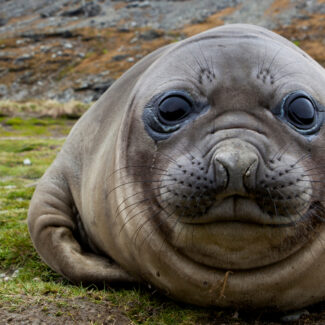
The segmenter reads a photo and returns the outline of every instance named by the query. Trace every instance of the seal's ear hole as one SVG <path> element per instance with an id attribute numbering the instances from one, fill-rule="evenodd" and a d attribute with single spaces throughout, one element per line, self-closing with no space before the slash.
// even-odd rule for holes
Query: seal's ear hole
<path id="1" fill-rule="evenodd" d="M 182 120 L 191 113 L 192 109 L 192 104 L 184 97 L 180 95 L 172 95 L 165 98 L 159 103 L 158 108 L 158 116 L 160 121 L 167 124 L 181 121 Z"/>

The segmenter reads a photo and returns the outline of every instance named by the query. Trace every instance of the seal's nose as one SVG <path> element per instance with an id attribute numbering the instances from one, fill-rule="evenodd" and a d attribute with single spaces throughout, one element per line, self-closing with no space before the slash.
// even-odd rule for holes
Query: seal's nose
<path id="1" fill-rule="evenodd" d="M 223 178 L 223 185 L 226 195 L 247 195 L 247 190 L 255 187 L 258 162 L 259 158 L 253 146 L 243 141 L 235 139 L 223 141 L 218 147 L 214 155 L 213 160 L 216 174 L 216 178 Z"/>

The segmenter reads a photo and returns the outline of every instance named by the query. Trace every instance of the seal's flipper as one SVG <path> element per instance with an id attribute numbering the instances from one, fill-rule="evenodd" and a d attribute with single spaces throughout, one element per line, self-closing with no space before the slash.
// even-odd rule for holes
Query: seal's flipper
<path id="1" fill-rule="evenodd" d="M 30 206 L 28 221 L 29 230 L 34 244 L 37 250 L 47 264 L 56 271 L 71 281 L 77 283 L 116 283 L 135 282 L 135 279 L 123 270 L 117 264 L 112 263 L 110 259 L 84 250 L 81 243 L 74 236 L 77 226 L 73 208 L 73 200 L 69 190 L 68 185 L 62 176 L 52 175 L 50 170 L 42 179 L 36 190 Z"/>

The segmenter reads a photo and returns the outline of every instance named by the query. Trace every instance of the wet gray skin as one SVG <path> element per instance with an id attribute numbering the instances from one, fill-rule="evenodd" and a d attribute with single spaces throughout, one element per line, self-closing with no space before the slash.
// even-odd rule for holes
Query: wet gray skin
<path id="1" fill-rule="evenodd" d="M 278 35 L 259 27 L 248 25 L 229 25 L 219 27 L 155 51 L 126 72 L 75 125 L 60 153 L 38 185 L 31 203 L 28 222 L 32 239 L 37 250 L 47 264 L 73 282 L 92 283 L 138 281 L 150 283 L 176 299 L 203 306 L 272 307 L 284 310 L 298 308 L 322 300 L 325 294 L 322 278 L 325 271 L 323 178 L 324 172 L 323 158 L 325 149 L 323 123 L 325 96 L 325 73 L 323 68 L 297 47 Z"/>

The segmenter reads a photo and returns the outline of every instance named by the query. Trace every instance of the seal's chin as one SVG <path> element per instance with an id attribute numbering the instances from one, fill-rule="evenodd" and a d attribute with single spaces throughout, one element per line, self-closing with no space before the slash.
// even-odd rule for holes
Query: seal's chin
<path id="1" fill-rule="evenodd" d="M 189 220 L 184 218 L 179 222 L 176 231 L 174 244 L 182 253 L 193 261 L 206 266 L 224 270 L 250 270 L 275 264 L 286 259 L 299 251 L 314 239 L 316 232 L 316 228 L 322 223 L 315 220 L 317 208 L 312 204 L 303 213 L 296 216 L 271 216 L 262 212 L 257 203 L 247 198 L 233 196 L 229 197 L 214 205 L 204 216 Z"/>
<path id="2" fill-rule="evenodd" d="M 183 223 L 198 224 L 221 222 L 233 222 L 250 223 L 274 226 L 293 226 L 298 222 L 304 219 L 309 209 L 309 205 L 302 211 L 296 211 L 296 214 L 280 214 L 275 207 L 271 214 L 266 212 L 261 207 L 254 199 L 238 195 L 233 195 L 217 201 L 207 210 L 205 214 L 198 217 L 194 217 L 190 218 L 186 217 L 180 217 L 179 221 Z"/>

